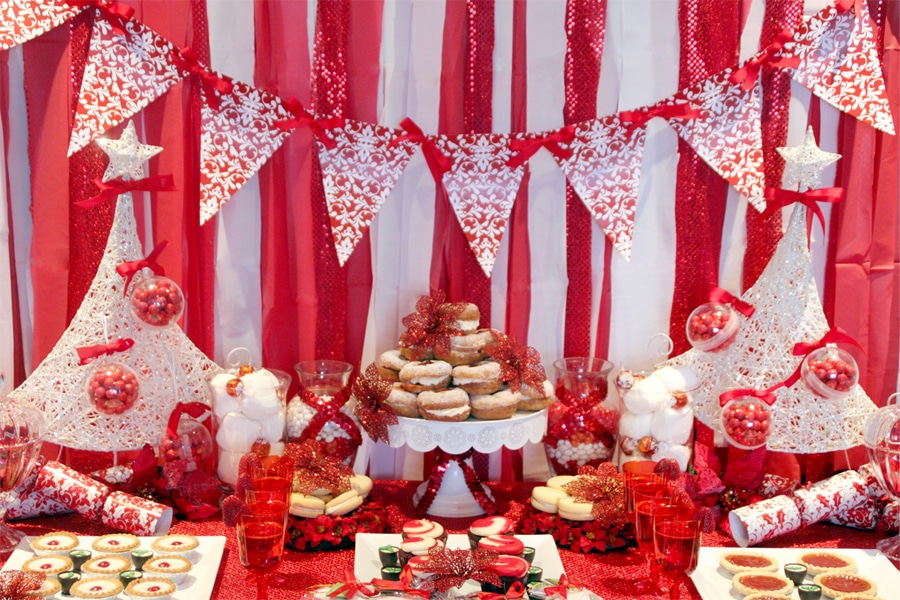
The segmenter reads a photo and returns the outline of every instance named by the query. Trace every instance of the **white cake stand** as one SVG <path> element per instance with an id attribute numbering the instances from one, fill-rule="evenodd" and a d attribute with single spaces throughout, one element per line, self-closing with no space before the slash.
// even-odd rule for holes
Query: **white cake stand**
<path id="1" fill-rule="evenodd" d="M 491 421 L 470 419 L 462 422 L 446 422 L 404 417 L 398 417 L 399 424 L 389 427 L 389 445 L 394 448 L 405 446 L 420 452 L 438 450 L 447 454 L 439 458 L 439 465 L 447 462 L 441 478 L 441 469 L 435 468 L 427 481 L 420 485 L 413 499 L 418 510 L 431 485 L 437 486 L 437 492 L 430 504 L 419 511 L 431 515 L 445 517 L 468 517 L 481 515 L 493 510 L 493 500 L 489 491 L 474 473 L 471 457 L 472 450 L 484 453 L 492 453 L 502 448 L 521 449 L 527 442 L 538 443 L 542 441 L 547 429 L 547 410 L 534 412 L 519 411 L 509 419 Z M 480 502 L 471 489 L 483 490 L 485 494 Z M 466 471 L 471 479 L 466 482 Z"/>

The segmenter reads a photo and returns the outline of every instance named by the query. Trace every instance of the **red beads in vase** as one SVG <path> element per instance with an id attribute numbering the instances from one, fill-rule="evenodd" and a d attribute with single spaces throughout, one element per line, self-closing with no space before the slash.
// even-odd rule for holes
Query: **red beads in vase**
<path id="1" fill-rule="evenodd" d="M 163 327 L 176 322 L 180 319 L 184 309 L 184 296 L 179 286 L 172 280 L 163 276 L 153 276 L 142 278 L 133 285 L 130 297 L 133 314 L 144 323 L 152 326 Z"/>
<path id="2" fill-rule="evenodd" d="M 132 408 L 138 399 L 140 386 L 136 372 L 126 364 L 115 361 L 106 361 L 101 363 L 88 374 L 86 389 L 89 400 L 96 410 L 107 415 L 120 415 Z"/>

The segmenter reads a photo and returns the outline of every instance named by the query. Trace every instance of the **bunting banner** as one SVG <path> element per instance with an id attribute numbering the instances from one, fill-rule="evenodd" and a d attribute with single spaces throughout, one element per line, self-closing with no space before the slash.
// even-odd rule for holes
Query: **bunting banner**
<path id="1" fill-rule="evenodd" d="M 40 36 L 70 19 L 82 11 L 86 7 L 68 4 L 65 0 L 0 0 L 0 52 Z"/>
<path id="2" fill-rule="evenodd" d="M 630 260 L 636 204 L 646 135 L 646 127 L 632 127 L 622 121 L 617 114 L 587 121 L 575 125 L 575 134 L 572 142 L 563 146 L 571 151 L 571 156 L 564 158 L 553 155 L 571 185 L 617 250 L 626 260 Z"/>
<path id="3" fill-rule="evenodd" d="M 401 132 L 398 130 L 348 119 L 344 127 L 330 129 L 327 134 L 336 144 L 330 148 L 319 140 L 317 145 L 326 200 L 336 249 L 340 265 L 344 265 L 396 183 L 412 156 L 418 150 L 418 144 L 411 141 L 395 141 Z"/>
<path id="4" fill-rule="evenodd" d="M 276 122 L 291 119 L 292 115 L 279 97 L 241 82 L 234 82 L 232 90 L 228 93 L 219 94 L 219 109 L 211 107 L 206 96 L 202 107 L 200 191 L 201 203 L 200 212 L 201 224 L 211 218 L 228 199 L 250 179 L 281 145 L 291 132 L 279 128 Z"/>
<path id="5" fill-rule="evenodd" d="M 76 108 L 68 152 L 70 157 L 89 144 L 92 140 L 133 116 L 184 78 L 184 74 L 167 58 L 176 50 L 175 46 L 137 20 L 129 20 L 123 32 L 118 32 L 108 20 L 97 18 L 94 23 L 81 89 Z"/>
<path id="6" fill-rule="evenodd" d="M 791 43 L 785 45 L 782 55 L 800 58 L 800 65 L 794 70 L 793 79 L 836 108 L 892 136 L 895 131 L 880 64 L 876 35 L 870 19 L 867 3 L 846 3 L 847 9 L 829 5 L 798 26 Z"/>
<path id="7" fill-rule="evenodd" d="M 443 185 L 469 245 L 486 276 L 490 277 L 518 190 L 524 174 L 524 166 L 510 167 L 508 163 L 514 154 L 509 146 L 510 134 L 469 134 L 458 136 L 437 136 L 434 140 L 439 149 L 452 160 L 452 168 L 443 175 Z"/>

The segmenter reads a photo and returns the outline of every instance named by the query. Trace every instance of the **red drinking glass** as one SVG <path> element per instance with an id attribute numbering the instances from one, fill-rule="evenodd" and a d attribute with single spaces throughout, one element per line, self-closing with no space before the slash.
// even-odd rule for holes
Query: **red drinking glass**
<path id="1" fill-rule="evenodd" d="M 655 562 L 664 576 L 671 581 L 670 590 L 670 600 L 675 600 L 678 596 L 678 592 L 681 582 L 697 568 L 701 541 L 701 524 L 699 520 L 693 519 L 684 520 L 675 519 L 654 521 L 654 548 Z"/>
<path id="2" fill-rule="evenodd" d="M 277 502 L 257 502 L 250 506 L 252 513 L 239 515 L 236 527 L 238 548 L 241 564 L 254 574 L 257 586 L 257 600 L 267 600 L 268 578 L 277 569 L 283 554 L 287 514 L 287 506 Z"/>

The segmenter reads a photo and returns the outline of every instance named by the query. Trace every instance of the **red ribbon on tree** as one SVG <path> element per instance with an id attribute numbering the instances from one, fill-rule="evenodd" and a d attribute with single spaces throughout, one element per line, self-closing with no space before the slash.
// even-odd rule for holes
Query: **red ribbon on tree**
<path id="1" fill-rule="evenodd" d="M 775 57 L 781 51 L 786 43 L 792 40 L 794 34 L 791 29 L 785 28 L 763 52 L 747 61 L 743 66 L 732 73 L 728 80 L 734 84 L 742 83 L 742 89 L 747 90 L 754 86 L 763 65 L 784 68 L 796 68 L 800 63 L 800 57 Z"/>
<path id="2" fill-rule="evenodd" d="M 440 186 L 443 174 L 451 169 L 453 163 L 447 158 L 430 137 L 425 135 L 416 123 L 411 118 L 407 117 L 401 121 L 400 125 L 403 130 L 408 132 L 395 138 L 390 142 L 389 146 L 394 147 L 402 141 L 410 141 L 421 144 L 424 156 L 427 164 L 437 185 Z"/>
<path id="3" fill-rule="evenodd" d="M 720 394 L 720 406 L 725 406 L 731 400 L 738 397 L 749 396 L 760 399 L 768 405 L 771 406 L 778 400 L 773 391 L 782 385 L 781 383 L 766 390 L 760 390 L 752 388 L 730 390 Z"/>
<path id="4" fill-rule="evenodd" d="M 65 0 L 69 6 L 84 7 L 93 6 L 101 11 L 116 33 L 122 35 L 126 34 L 126 25 L 133 15 L 135 11 L 133 8 L 116 0 Z"/>
<path id="5" fill-rule="evenodd" d="M 167 425 L 167 433 L 169 437 L 173 438 L 177 437 L 177 432 L 180 419 L 183 414 L 187 414 L 191 417 L 196 419 L 203 415 L 204 412 L 211 410 L 209 406 L 200 402 L 179 402 L 175 407 L 171 413 Z"/>
<path id="6" fill-rule="evenodd" d="M 569 144 L 575 139 L 575 126 L 567 125 L 559 130 L 543 136 L 531 137 L 524 139 L 514 139 L 510 141 L 509 146 L 511 150 L 517 153 L 507 161 L 509 167 L 516 168 L 528 161 L 539 149 L 545 148 L 559 159 L 569 158 L 572 154 L 572 149 L 563 147 L 559 144 Z"/>
<path id="7" fill-rule="evenodd" d="M 336 128 L 343 128 L 346 122 L 345 117 L 316 118 L 304 108 L 301 102 L 294 97 L 289 97 L 285 102 L 285 108 L 294 115 L 294 119 L 277 121 L 275 125 L 283 130 L 287 130 L 302 127 L 310 127 L 312 131 L 319 141 L 327 148 L 332 149 L 338 144 L 326 133 L 326 130 Z"/>
<path id="8" fill-rule="evenodd" d="M 795 203 L 802 204 L 807 207 L 806 221 L 807 229 L 807 239 L 809 244 L 812 226 L 813 214 L 819 220 L 824 235 L 825 229 L 825 217 L 817 202 L 837 203 L 842 199 L 844 191 L 842 187 L 833 187 L 801 192 L 772 188 L 766 188 L 765 197 L 768 205 L 762 215 L 765 218 L 785 207 Z"/>
<path id="9" fill-rule="evenodd" d="M 435 461 L 431 477 L 429 478 L 426 491 L 420 499 L 416 507 L 416 511 L 419 516 L 424 516 L 436 497 L 437 492 L 441 485 L 445 472 L 451 461 L 456 462 L 463 473 L 465 482 L 471 494 L 486 513 L 490 515 L 496 514 L 496 507 L 493 501 L 489 498 L 480 484 L 478 476 L 473 467 L 466 462 L 472 456 L 474 451 L 470 449 L 461 454 L 449 454 L 439 448 L 435 450 Z"/>
<path id="10" fill-rule="evenodd" d="M 149 268 L 158 276 L 163 276 L 165 273 L 164 269 L 157 261 L 158 257 L 168 244 L 167 240 L 162 240 L 145 258 L 140 260 L 120 263 L 116 268 L 116 272 L 121 276 L 127 278 L 123 290 L 123 295 L 125 294 L 135 274 L 144 268 Z"/>
<path id="11" fill-rule="evenodd" d="M 805 357 L 813 352 L 830 344 L 847 343 L 853 344 L 865 353 L 865 348 L 856 340 L 841 328 L 835 327 L 826 332 L 818 341 L 812 342 L 799 342 L 795 344 L 792 350 L 792 355 Z M 800 379 L 803 359 L 797 367 L 783 383 L 783 387 L 791 387 Z"/>
<path id="12" fill-rule="evenodd" d="M 170 57 L 175 66 L 191 75 L 199 76 L 207 102 L 213 109 L 218 110 L 220 106 L 219 94 L 228 94 L 232 92 L 234 85 L 231 78 L 226 76 L 220 76 L 201 64 L 197 54 L 187 45 L 178 52 L 171 52 Z"/>
<path id="13" fill-rule="evenodd" d="M 709 297 L 711 302 L 722 304 L 727 304 L 731 306 L 736 310 L 749 318 L 755 313 L 755 307 L 751 304 L 746 302 L 735 296 L 726 290 L 715 286 L 710 292 Z"/>
<path id="14" fill-rule="evenodd" d="M 158 175 L 140 179 L 128 180 L 118 177 L 105 182 L 100 177 L 94 180 L 95 185 L 100 189 L 100 193 L 86 200 L 76 202 L 75 205 L 84 208 L 92 208 L 122 194 L 134 191 L 176 191 L 172 175 Z"/>
<path id="15" fill-rule="evenodd" d="M 658 104 L 631 111 L 624 111 L 619 114 L 620 121 L 628 123 L 627 130 L 629 135 L 637 128 L 642 126 L 655 117 L 687 119 L 695 119 L 700 118 L 704 115 L 700 110 L 693 108 L 690 103 L 679 103 L 677 104 Z"/>
<path id="16" fill-rule="evenodd" d="M 339 410 L 349 400 L 351 393 L 351 386 L 346 386 L 330 398 L 319 397 L 308 389 L 301 390 L 300 398 L 307 405 L 315 409 L 316 413 L 300 436 L 298 441 L 302 443 L 308 440 L 315 440 L 325 424 L 330 421 L 336 424 L 350 436 L 350 443 L 354 449 L 362 443 L 362 438 L 358 427 L 349 416 Z M 338 457 L 342 461 L 346 456 Z"/>
<path id="17" fill-rule="evenodd" d="M 98 357 L 125 351 L 133 347 L 135 343 L 133 339 L 129 338 L 122 338 L 116 341 L 106 344 L 101 344 L 76 348 L 76 351 L 79 357 L 81 366 L 88 364 Z"/>

